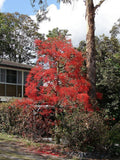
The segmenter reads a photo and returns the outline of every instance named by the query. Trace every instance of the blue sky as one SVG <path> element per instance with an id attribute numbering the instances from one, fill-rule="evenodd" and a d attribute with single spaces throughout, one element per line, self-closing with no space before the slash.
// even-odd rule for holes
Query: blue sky
<path id="1" fill-rule="evenodd" d="M 3 1 L 4 2 L 1 10 L 3 12 L 9 12 L 11 13 L 18 12 L 22 14 L 32 15 L 35 14 L 34 10 L 31 5 L 30 0 L 0 0 L 1 1 Z M 55 3 L 58 1 L 56 0 L 48 0 L 48 5 L 53 4 L 53 3 L 58 6 L 59 6 L 59 3 Z"/>

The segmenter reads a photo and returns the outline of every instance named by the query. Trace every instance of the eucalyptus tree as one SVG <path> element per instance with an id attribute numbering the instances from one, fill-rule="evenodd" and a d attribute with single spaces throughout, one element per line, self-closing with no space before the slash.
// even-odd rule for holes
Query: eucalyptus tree
<path id="1" fill-rule="evenodd" d="M 38 33 L 39 26 L 28 16 L 17 13 L 10 14 L 12 13 L 1 13 L 0 16 L 0 52 L 1 58 L 6 59 L 10 59 L 8 60 L 17 62 L 22 63 L 24 63 L 22 62 L 29 64 L 33 62 L 36 57 L 35 49 L 34 40 L 40 38 L 38 39 L 43 39 L 43 37 L 45 37 Z"/>
<path id="2" fill-rule="evenodd" d="M 110 122 L 115 123 L 119 121 L 120 121 L 120 92 L 119 94 L 120 86 L 120 41 L 118 37 L 113 36 L 113 34 L 110 30 L 112 36 L 108 37 L 104 35 L 104 34 L 98 37 L 95 37 L 96 55 L 96 88 L 99 92 L 103 93 L 103 96 L 102 101 L 98 101 L 98 104 L 100 108 L 104 108 L 104 113 L 106 117 L 111 120 L 113 116 L 115 119 L 115 120 Z M 84 53 L 86 49 L 86 43 L 85 41 L 81 41 L 79 44 L 78 50 L 83 52 Z M 119 30 L 120 29 L 120 25 L 117 29 Z"/>
<path id="3" fill-rule="evenodd" d="M 95 103 L 96 97 L 96 63 L 95 56 L 96 58 L 95 43 L 95 33 L 94 35 L 95 27 L 95 15 L 96 11 L 102 4 L 105 0 L 99 0 L 98 4 L 96 5 L 94 5 L 94 0 L 82 0 L 85 2 L 86 10 L 86 17 L 85 17 L 87 22 L 87 26 L 86 43 L 86 50 L 87 58 L 86 62 L 87 66 L 87 78 L 89 81 L 91 85 L 91 87 L 89 93 L 90 96 L 92 101 L 90 102 Z M 47 0 L 31 0 L 31 1 L 34 6 L 35 2 L 39 2 L 39 5 L 42 6 L 41 13 L 39 17 L 39 20 L 44 20 L 42 19 L 46 18 L 46 4 Z M 67 3 L 71 3 L 76 0 L 58 0 L 58 2 L 63 1 L 61 2 Z"/>

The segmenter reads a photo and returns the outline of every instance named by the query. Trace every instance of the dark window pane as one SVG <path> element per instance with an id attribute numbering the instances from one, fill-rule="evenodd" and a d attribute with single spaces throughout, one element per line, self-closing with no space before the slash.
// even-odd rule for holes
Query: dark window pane
<path id="1" fill-rule="evenodd" d="M 24 72 L 24 84 L 26 84 L 27 77 L 29 73 L 30 72 Z"/>
<path id="2" fill-rule="evenodd" d="M 5 96 L 5 84 L 0 84 L 0 96 Z"/>
<path id="3" fill-rule="evenodd" d="M 22 72 L 20 71 L 18 71 L 18 84 L 22 84 Z"/>
<path id="4" fill-rule="evenodd" d="M 17 97 L 22 97 L 22 86 L 17 86 Z"/>
<path id="5" fill-rule="evenodd" d="M 15 97 L 16 97 L 16 85 L 6 85 L 6 96 Z"/>
<path id="6" fill-rule="evenodd" d="M 5 69 L 1 69 L 0 72 L 0 82 L 5 82 Z"/>
<path id="7" fill-rule="evenodd" d="M 7 83 L 16 83 L 16 79 L 17 75 L 16 77 L 16 71 L 12 70 L 7 70 Z"/>

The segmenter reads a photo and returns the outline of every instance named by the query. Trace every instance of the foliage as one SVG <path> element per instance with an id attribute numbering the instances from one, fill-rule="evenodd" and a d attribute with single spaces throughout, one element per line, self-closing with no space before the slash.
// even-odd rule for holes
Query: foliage
<path id="1" fill-rule="evenodd" d="M 103 93 L 103 100 L 99 103 L 101 108 L 104 108 L 106 113 L 106 117 L 107 115 L 109 116 L 105 118 L 113 119 L 113 118 L 115 119 L 114 123 L 118 122 L 120 119 L 119 115 L 120 113 L 120 96 L 119 92 L 120 84 L 120 63 L 120 55 L 119 57 L 120 51 L 120 43 L 117 38 L 112 37 L 110 38 L 103 35 L 98 39 L 96 40 L 97 60 L 97 87 L 99 91 Z"/>
<path id="2" fill-rule="evenodd" d="M 110 154 L 112 155 L 110 156 L 116 156 L 116 157 L 120 156 L 120 122 L 116 123 L 111 129 L 110 132 L 109 141 L 109 145 L 108 149 Z"/>
<path id="3" fill-rule="evenodd" d="M 116 36 L 120 35 L 120 17 L 118 20 L 113 26 L 110 32 L 112 37 L 118 37 Z"/>
<path id="4" fill-rule="evenodd" d="M 109 139 L 109 132 L 107 126 L 104 125 L 103 117 L 100 117 L 99 114 L 98 114 L 94 112 L 85 112 L 81 111 L 78 107 L 77 109 L 73 108 L 75 109 L 65 110 L 64 115 L 62 118 L 61 123 L 60 122 L 61 127 L 59 131 L 60 134 L 63 142 L 67 142 L 65 143 L 70 147 L 75 150 L 88 151 L 97 151 L 102 152 L 100 151 L 105 151 L 105 148 Z"/>
<path id="5" fill-rule="evenodd" d="M 17 13 L 10 14 L 12 13 L 0 13 L 0 49 L 1 47 L 0 54 L 1 58 L 7 59 L 21 63 L 32 63 L 32 59 L 33 61 L 36 57 L 35 49 L 34 44 L 34 40 L 39 37 L 39 38 L 43 39 L 43 36 L 37 32 L 39 28 L 38 29 L 38 25 L 28 16 Z"/>
<path id="6" fill-rule="evenodd" d="M 49 105 L 54 107 L 55 113 L 55 135 L 57 143 L 59 143 L 59 137 L 57 133 L 58 128 L 59 126 L 58 122 L 58 118 L 59 112 L 63 112 L 61 111 L 67 106 L 77 107 L 81 107 L 82 110 L 91 111 L 93 111 L 92 105 L 89 102 L 89 98 L 88 94 L 89 88 L 89 84 L 83 75 L 81 70 L 84 59 L 82 56 L 82 54 L 73 48 L 71 42 L 65 39 L 61 39 L 61 37 L 54 38 L 52 37 L 42 42 L 41 40 L 36 40 L 36 45 L 38 49 L 38 59 L 36 65 L 31 71 L 28 76 L 27 80 L 26 89 L 26 94 L 29 98 L 33 99 L 36 103 L 44 105 Z"/>
<path id="7" fill-rule="evenodd" d="M 9 132 L 10 128 L 9 114 L 9 105 L 11 104 L 7 103 L 3 103 L 1 104 L 0 105 L 0 132 Z"/>
<path id="8" fill-rule="evenodd" d="M 54 124 L 54 110 L 51 108 L 45 108 L 44 106 L 40 108 L 36 106 L 35 105 L 33 101 L 28 99 L 21 99 L 23 100 L 18 100 L 14 102 L 10 103 L 7 104 L 7 103 L 0 104 L 0 132 L 5 132 L 11 134 L 19 135 L 25 137 L 35 139 L 39 139 L 42 137 L 51 135 L 51 129 L 53 128 Z"/>
<path id="9" fill-rule="evenodd" d="M 97 152 L 104 151 L 109 151 L 110 154 L 116 156 L 120 153 L 119 143 L 120 137 L 119 133 L 120 129 L 120 127 L 119 123 L 115 125 L 110 129 L 109 127 L 104 124 L 104 119 L 103 117 L 98 115 L 98 113 L 81 111 L 81 108 L 75 108 L 67 107 L 62 110 L 60 110 L 58 116 L 57 123 L 59 127 L 57 131 L 58 136 L 61 138 L 62 142 L 74 150 L 89 151 L 89 152 L 94 151 L 99 151 Z M 55 127 L 56 122 L 55 121 L 55 111 L 53 107 L 39 106 L 36 105 L 32 100 L 28 99 L 21 99 L 23 100 L 18 100 L 11 103 L 4 103 L 0 104 L 0 132 L 5 132 L 9 134 L 12 134 L 21 136 L 25 138 L 32 139 L 38 142 L 42 140 L 42 137 L 48 137 L 53 136 L 56 128 Z"/>
<path id="10" fill-rule="evenodd" d="M 61 30 L 58 28 L 54 28 L 51 32 L 50 30 L 47 36 L 49 39 L 49 37 L 54 38 L 61 37 L 59 38 L 63 39 L 67 37 L 71 35 L 69 33 L 68 35 L 68 30 Z"/>
<path id="11" fill-rule="evenodd" d="M 64 107 L 68 105 L 77 107 L 83 104 L 85 108 L 85 110 L 92 110 L 91 106 L 89 103 L 89 97 L 87 93 L 89 89 L 89 84 L 86 80 L 84 76 L 82 76 L 81 69 L 82 64 L 84 60 L 80 52 L 79 52 L 72 47 L 71 42 L 66 40 L 62 40 L 58 38 L 50 38 L 45 41 L 36 40 L 36 44 L 38 48 L 38 58 L 36 66 L 33 68 L 28 76 L 26 88 L 26 94 L 28 97 L 41 104 L 50 105 L 56 106 L 56 108 L 60 107 Z"/>
<path id="12" fill-rule="evenodd" d="M 111 36 L 110 38 L 104 35 L 103 35 L 99 37 L 96 37 L 96 75 L 97 73 L 96 82 L 97 80 L 96 84 L 97 90 L 102 93 L 103 93 L 103 99 L 98 101 L 99 103 L 99 108 L 104 109 L 106 119 L 108 119 L 110 125 L 112 125 L 119 121 L 120 119 L 120 96 L 119 92 L 120 84 L 120 55 L 120 41 L 115 37 Z M 86 48 L 85 41 L 81 41 L 78 50 L 82 50 L 80 51 L 85 52 L 85 46 Z M 114 122 L 113 120 L 114 117 Z"/>

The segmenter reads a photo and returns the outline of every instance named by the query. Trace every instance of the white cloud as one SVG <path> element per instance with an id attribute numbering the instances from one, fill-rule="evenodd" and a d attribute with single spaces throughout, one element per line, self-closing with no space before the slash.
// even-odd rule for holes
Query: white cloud
<path id="1" fill-rule="evenodd" d="M 109 32 L 114 24 L 120 17 L 120 0 L 106 0 L 103 4 L 98 10 L 98 11 L 96 15 L 96 34 L 98 35 L 104 33 L 108 35 L 109 33 Z"/>
<path id="2" fill-rule="evenodd" d="M 44 21 L 40 23 L 40 33 L 44 33 L 47 34 L 49 30 L 51 30 L 56 27 L 57 27 L 60 29 L 68 29 L 70 34 L 72 34 L 71 38 L 74 46 L 78 45 L 81 40 L 85 39 L 86 31 L 85 12 L 85 6 L 83 0 L 78 0 L 80 1 L 75 1 L 72 5 L 68 4 L 63 4 L 61 1 L 59 10 L 54 4 L 53 4 L 48 7 L 49 12 L 48 13 L 48 17 L 50 17 L 50 21 Z M 110 30 L 115 22 L 120 18 L 120 10 L 119 8 L 120 4 L 120 0 L 106 0 L 102 5 L 97 11 L 95 20 L 96 24 L 96 32 L 95 30 L 96 35 L 100 35 L 104 33 L 107 35 L 108 35 Z M 94 0 L 94 3 L 96 4 L 101 0 Z"/>
<path id="3" fill-rule="evenodd" d="M 0 12 L 2 8 L 5 1 L 6 0 L 0 0 Z"/>

